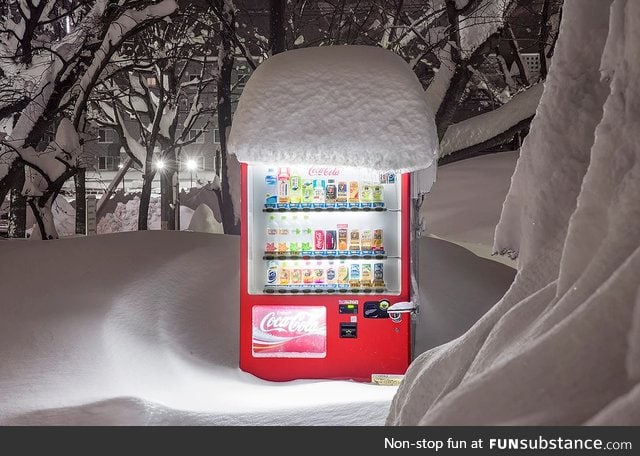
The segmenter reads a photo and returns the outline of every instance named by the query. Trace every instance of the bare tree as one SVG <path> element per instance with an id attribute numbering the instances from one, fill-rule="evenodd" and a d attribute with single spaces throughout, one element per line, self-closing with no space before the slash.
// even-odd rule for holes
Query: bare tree
<path id="1" fill-rule="evenodd" d="M 211 35 L 213 24 L 207 21 L 210 15 L 198 16 L 195 9 L 189 8 L 173 18 L 170 23 L 157 23 L 146 29 L 128 43 L 113 64 L 114 70 L 109 78 L 105 79 L 95 93 L 91 118 L 96 125 L 112 127 L 118 134 L 122 145 L 130 160 L 126 163 L 138 165 L 143 171 L 143 185 L 139 208 L 138 230 L 148 229 L 148 213 L 153 180 L 159 172 L 161 188 L 161 225 L 163 229 L 176 229 L 175 214 L 179 204 L 176 186 L 181 149 L 194 143 L 206 132 L 216 110 L 211 93 L 217 79 L 212 45 L 201 37 Z M 108 191 L 101 199 L 99 209 L 111 195 Z M 110 188 L 114 188 L 125 173 L 121 172 Z"/>
<path id="2" fill-rule="evenodd" d="M 57 237 L 51 209 L 51 205 L 67 180 L 75 175 L 83 151 L 78 131 L 89 95 L 121 43 L 148 25 L 175 11 L 178 7 L 174 0 L 164 0 L 158 3 L 137 0 L 118 2 L 87 2 L 73 11 L 79 13 L 80 19 L 74 30 L 61 39 L 51 39 L 49 29 L 67 13 L 66 3 L 52 0 L 47 2 L 13 2 L 7 13 L 12 17 L 5 17 L 7 26 L 0 34 L 0 48 L 3 73 L 12 72 L 25 82 L 26 106 L 19 112 L 6 111 L 2 123 L 8 133 L 2 140 L 0 174 L 0 188 L 10 188 L 3 181 L 15 179 L 13 175 L 21 165 L 25 167 L 25 183 L 22 191 L 35 217 L 37 226 L 32 237 L 48 239 Z M 47 128 L 53 129 L 53 140 L 41 149 L 38 144 Z M 18 98 L 12 101 L 14 107 L 22 101 Z"/>

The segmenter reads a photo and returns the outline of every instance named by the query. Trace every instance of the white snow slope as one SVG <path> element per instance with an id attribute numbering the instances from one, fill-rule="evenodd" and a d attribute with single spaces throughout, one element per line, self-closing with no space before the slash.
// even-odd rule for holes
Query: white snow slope
<path id="1" fill-rule="evenodd" d="M 333 380 L 302 380 L 278 383 L 261 380 L 239 369 L 239 236 L 184 232 L 149 231 L 120 233 L 46 241 L 0 241 L 0 313 L 0 425 L 357 425 L 383 425 L 397 387 Z M 513 269 L 475 256 L 464 249 L 441 240 L 423 239 L 421 249 L 423 310 L 417 334 L 417 353 L 461 334 L 501 296 L 513 279 Z"/>
<path id="2" fill-rule="evenodd" d="M 398 425 L 636 425 L 640 424 L 640 145 L 640 86 L 640 2 L 629 0 L 566 0 L 557 46 L 538 110 L 523 146 L 495 235 L 495 250 L 518 253 L 518 272 L 514 283 L 502 299 L 460 338 L 420 355 L 411 366 L 393 402 L 387 424 Z"/>

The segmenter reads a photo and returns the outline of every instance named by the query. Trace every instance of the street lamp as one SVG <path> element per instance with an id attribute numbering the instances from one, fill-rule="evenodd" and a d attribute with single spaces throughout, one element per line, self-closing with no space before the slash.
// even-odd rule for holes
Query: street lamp
<path id="1" fill-rule="evenodd" d="M 187 161 L 187 168 L 190 172 L 190 188 L 193 188 L 193 171 L 196 170 L 197 166 L 196 160 L 190 159 Z"/>
<path id="2" fill-rule="evenodd" d="M 160 159 L 155 162 L 155 166 L 157 170 L 161 170 L 164 169 L 165 163 L 164 165 L 164 161 Z"/>
<path id="3" fill-rule="evenodd" d="M 122 178 L 123 194 L 124 195 L 125 193 L 125 177 L 123 174 Z M 118 169 L 121 170 L 124 166 L 122 162 L 118 163 Z"/>

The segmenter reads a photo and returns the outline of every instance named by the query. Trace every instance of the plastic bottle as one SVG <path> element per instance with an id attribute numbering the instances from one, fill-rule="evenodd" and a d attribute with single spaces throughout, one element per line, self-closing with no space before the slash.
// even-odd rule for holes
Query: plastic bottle
<path id="1" fill-rule="evenodd" d="M 293 253 L 297 253 L 301 251 L 302 230 L 301 221 L 297 214 L 291 217 L 291 221 L 289 229 L 289 246 L 288 250 Z"/>
<path id="2" fill-rule="evenodd" d="M 290 171 L 288 167 L 282 167 L 278 169 L 278 174 L 277 178 L 278 184 L 278 203 L 283 204 L 289 203 L 290 200 L 289 191 Z"/>
<path id="3" fill-rule="evenodd" d="M 277 204 L 277 185 L 278 183 L 276 174 L 275 169 L 269 168 L 265 177 L 266 192 L 265 199 L 265 204 Z"/>
<path id="4" fill-rule="evenodd" d="M 322 179 L 317 179 L 313 181 L 313 203 L 316 204 L 324 203 L 325 201 L 326 190 L 325 189 L 326 182 Z"/>
<path id="5" fill-rule="evenodd" d="M 302 251 L 309 251 L 313 250 L 313 244 L 314 240 L 313 235 L 313 231 L 312 223 L 308 215 L 304 215 L 302 220 L 301 227 L 301 238 L 300 242 Z"/>
<path id="6" fill-rule="evenodd" d="M 277 220 L 275 215 L 270 215 L 267 222 L 266 233 L 265 252 L 273 253 L 278 249 L 276 244 L 278 236 L 278 225 Z"/>
<path id="7" fill-rule="evenodd" d="M 289 221 L 286 216 L 287 215 L 282 215 L 278 223 L 278 232 L 277 251 L 280 253 L 287 253 L 289 246 Z"/>
<path id="8" fill-rule="evenodd" d="M 287 262 L 283 262 L 280 266 L 279 271 L 279 277 L 278 284 L 282 286 L 285 286 L 290 284 L 290 270 L 289 266 Z"/>
<path id="9" fill-rule="evenodd" d="M 291 204 L 296 205 L 302 202 L 302 179 L 300 175 L 294 172 L 291 176 L 289 182 L 289 199 Z"/>

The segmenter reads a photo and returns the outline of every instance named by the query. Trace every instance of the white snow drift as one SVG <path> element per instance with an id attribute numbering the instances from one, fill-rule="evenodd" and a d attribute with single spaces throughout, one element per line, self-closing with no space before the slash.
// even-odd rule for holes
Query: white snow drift
<path id="1" fill-rule="evenodd" d="M 640 423 L 640 133 L 637 126 L 640 115 L 640 2 L 629 0 L 568 0 L 564 2 L 563 19 L 554 58 L 530 135 L 526 138 L 496 232 L 494 249 L 518 256 L 518 274 L 507 294 L 462 337 L 425 353 L 413 362 L 394 400 L 387 425 L 456 425 L 473 424 L 496 425 L 631 425 Z"/>

